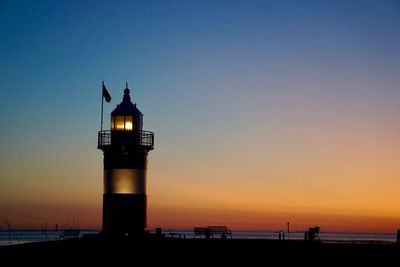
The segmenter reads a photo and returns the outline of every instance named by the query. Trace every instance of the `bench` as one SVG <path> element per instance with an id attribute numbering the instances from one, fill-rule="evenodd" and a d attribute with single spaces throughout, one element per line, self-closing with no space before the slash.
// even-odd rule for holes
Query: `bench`
<path id="1" fill-rule="evenodd" d="M 199 237 L 201 238 L 203 236 L 206 238 L 212 238 L 216 235 L 220 235 L 221 238 L 225 238 L 229 235 L 232 239 L 232 234 L 230 230 L 225 226 L 208 226 L 206 227 L 194 227 L 194 238 Z"/>
<path id="2" fill-rule="evenodd" d="M 80 230 L 76 229 L 65 229 L 60 235 L 60 239 L 77 238 L 79 238 L 80 232 Z"/>
<path id="3" fill-rule="evenodd" d="M 221 238 L 225 238 L 229 235 L 232 239 L 232 234 L 230 230 L 225 226 L 207 226 L 207 230 L 208 228 L 210 232 L 210 236 L 213 237 L 215 235 L 220 235 Z"/>

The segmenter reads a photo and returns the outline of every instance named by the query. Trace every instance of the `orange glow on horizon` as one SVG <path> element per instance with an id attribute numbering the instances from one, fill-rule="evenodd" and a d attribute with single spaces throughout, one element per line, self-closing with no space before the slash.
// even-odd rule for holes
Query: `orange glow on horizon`
<path id="1" fill-rule="evenodd" d="M 400 217 L 359 215 L 316 211 L 308 213 L 303 213 L 298 210 L 270 210 L 254 211 L 213 207 L 189 207 L 162 205 L 155 205 L 150 203 L 148 211 L 148 229 L 153 230 L 157 227 L 162 227 L 163 229 L 190 230 L 197 226 L 218 225 L 226 225 L 234 231 L 278 231 L 286 229 L 286 223 L 290 222 L 292 232 L 301 232 L 312 226 L 320 226 L 322 232 L 385 233 L 395 233 L 399 225 Z M 98 200 L 96 203 L 78 206 L 74 205 L 67 206 L 63 203 L 55 204 L 51 206 L 38 203 L 10 206 L 7 210 L 0 206 L 9 216 L 3 217 L 9 220 L 13 229 L 53 229 L 56 223 L 61 228 L 67 228 L 78 224 L 81 229 L 101 229 L 101 204 Z M 22 207 L 25 211 L 22 218 L 19 211 Z"/>

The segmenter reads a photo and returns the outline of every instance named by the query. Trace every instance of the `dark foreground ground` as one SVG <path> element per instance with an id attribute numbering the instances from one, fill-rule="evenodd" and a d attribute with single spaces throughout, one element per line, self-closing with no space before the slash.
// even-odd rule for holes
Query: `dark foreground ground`
<path id="1" fill-rule="evenodd" d="M 351 244 L 329 243 L 310 244 L 303 241 L 253 240 L 237 239 L 169 239 L 152 237 L 140 240 L 136 239 L 109 239 L 97 237 L 34 243 L 4 247 L 0 247 L 0 266 L 11 266 L 11 264 L 27 263 L 33 266 L 41 266 L 45 265 L 58 266 L 68 265 L 72 266 L 86 264 L 93 266 L 97 264 L 111 264 L 115 266 L 192 266 L 203 265 L 207 266 L 216 265 L 240 264 L 244 266 L 286 266 L 295 264 L 309 266 L 360 266 L 364 265 L 381 266 L 400 266 L 400 247 L 394 244 Z"/>

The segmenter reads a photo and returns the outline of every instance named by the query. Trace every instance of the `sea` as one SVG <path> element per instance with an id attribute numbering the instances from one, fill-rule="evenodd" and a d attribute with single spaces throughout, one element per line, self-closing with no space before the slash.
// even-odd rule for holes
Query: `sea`
<path id="1" fill-rule="evenodd" d="M 63 231 L 24 230 L 3 231 L 0 231 L 0 246 L 22 244 L 22 243 L 37 242 L 60 240 L 62 235 Z M 395 243 L 397 239 L 397 234 L 383 234 L 349 233 L 325 233 L 323 232 L 319 234 L 321 242 L 338 243 Z M 261 239 L 278 240 L 279 238 L 287 240 L 304 240 L 305 232 L 270 232 L 236 231 L 232 231 L 232 237 L 236 239 Z M 193 231 L 177 230 L 168 229 L 161 232 L 168 237 L 175 238 L 194 238 L 194 234 Z M 99 233 L 99 230 L 80 230 L 80 236 Z"/>

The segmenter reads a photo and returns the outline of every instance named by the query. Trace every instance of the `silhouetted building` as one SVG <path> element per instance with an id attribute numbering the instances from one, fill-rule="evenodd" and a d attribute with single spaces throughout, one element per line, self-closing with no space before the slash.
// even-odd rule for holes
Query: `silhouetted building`
<path id="1" fill-rule="evenodd" d="M 153 132 L 143 131 L 143 115 L 131 101 L 130 95 L 130 91 L 127 87 L 124 91 L 123 101 L 111 112 L 111 130 L 106 130 L 98 132 L 98 149 L 102 149 L 104 156 L 104 183 L 103 206 L 103 216 L 102 229 L 105 234 L 119 235 L 143 234 L 146 230 L 147 224 L 147 205 L 146 182 L 147 156 L 149 151 L 153 149 L 154 141 L 154 136 Z"/>

